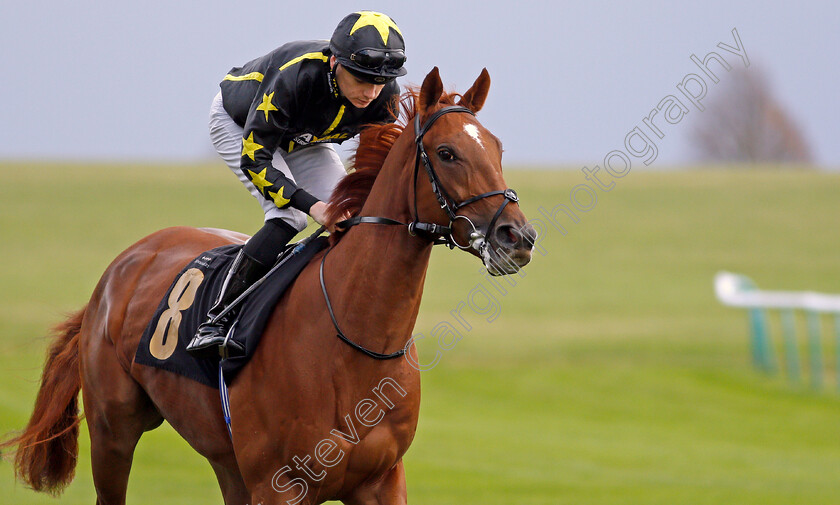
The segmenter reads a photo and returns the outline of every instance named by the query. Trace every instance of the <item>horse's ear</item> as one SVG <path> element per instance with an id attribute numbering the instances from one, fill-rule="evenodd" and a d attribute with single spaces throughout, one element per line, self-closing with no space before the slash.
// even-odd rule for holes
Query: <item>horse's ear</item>
<path id="1" fill-rule="evenodd" d="M 443 86 L 440 77 L 438 67 L 434 67 L 425 78 L 422 84 L 419 96 L 419 111 L 424 112 L 433 106 L 437 105 L 443 92 Z"/>
<path id="2" fill-rule="evenodd" d="M 482 108 L 489 92 L 490 82 L 490 75 L 485 67 L 472 86 L 462 97 L 459 101 L 458 105 L 466 107 L 476 113 Z"/>

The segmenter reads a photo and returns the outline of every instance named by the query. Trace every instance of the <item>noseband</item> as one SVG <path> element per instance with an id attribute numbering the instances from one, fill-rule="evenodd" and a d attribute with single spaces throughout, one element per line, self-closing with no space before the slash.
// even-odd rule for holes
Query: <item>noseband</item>
<path id="1" fill-rule="evenodd" d="M 455 203 L 442 186 L 422 143 L 424 136 L 438 118 L 448 113 L 467 113 L 474 116 L 473 110 L 460 106 L 447 106 L 433 113 L 420 128 L 419 114 L 415 115 L 416 153 L 414 171 L 414 217 L 412 223 L 405 223 L 385 217 L 367 216 L 357 216 L 335 224 L 344 231 L 358 224 L 402 225 L 408 227 L 408 232 L 413 236 L 420 232 L 426 233 L 432 236 L 433 245 L 446 245 L 451 249 L 457 247 L 461 249 L 475 248 L 482 256 L 489 243 L 489 239 L 499 217 L 509 202 L 518 202 L 517 193 L 511 189 L 490 191 Z M 419 221 L 417 198 L 417 181 L 421 160 L 427 173 L 434 193 L 441 207 L 446 213 L 449 219 L 449 225 L 445 226 Z M 481 233 L 468 217 L 456 214 L 460 209 L 485 198 L 496 195 L 504 195 L 504 200 L 489 223 L 486 233 Z M 354 349 L 375 359 L 384 360 L 397 358 L 405 354 L 405 348 L 389 354 L 379 353 L 368 349 L 356 343 L 347 337 L 340 328 L 327 292 L 324 276 L 324 264 L 330 249 L 322 257 L 320 268 L 320 283 L 330 317 L 337 332 L 337 337 Z M 465 219 L 473 229 L 468 245 L 459 245 L 453 236 L 453 225 L 457 219 Z"/>
<path id="2" fill-rule="evenodd" d="M 499 217 L 509 202 L 518 202 L 518 197 L 514 189 L 497 190 L 484 193 L 457 203 L 452 199 L 442 185 L 440 180 L 423 145 L 423 137 L 440 117 L 448 113 L 466 113 L 476 115 L 470 109 L 460 106 L 447 106 L 433 113 L 421 127 L 419 114 L 415 115 L 416 151 L 414 170 L 414 220 L 410 223 L 404 223 L 389 218 L 364 216 L 357 216 L 341 222 L 336 225 L 345 230 L 357 224 L 378 224 L 407 226 L 410 234 L 415 235 L 419 232 L 430 234 L 434 245 L 446 245 L 451 249 L 457 247 L 461 249 L 476 248 L 481 254 L 488 244 L 487 238 L 491 236 Z M 446 213 L 449 219 L 449 226 L 442 226 L 434 223 L 422 222 L 419 219 L 417 196 L 417 182 L 421 160 L 429 179 L 434 193 L 441 207 Z M 484 198 L 501 194 L 505 198 L 491 220 L 485 233 L 480 232 L 473 222 L 467 217 L 456 213 L 461 209 Z M 472 229 L 468 245 L 460 245 L 453 236 L 453 225 L 459 219 L 467 220 Z"/>

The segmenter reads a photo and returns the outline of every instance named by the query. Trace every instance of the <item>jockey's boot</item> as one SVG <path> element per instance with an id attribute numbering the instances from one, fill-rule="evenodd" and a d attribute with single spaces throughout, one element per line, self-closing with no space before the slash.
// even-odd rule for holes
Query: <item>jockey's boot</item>
<path id="1" fill-rule="evenodd" d="M 240 356 L 245 354 L 245 345 L 233 339 L 225 340 L 231 324 L 236 319 L 242 303 L 236 305 L 219 317 L 220 313 L 242 294 L 250 286 L 269 270 L 263 264 L 252 258 L 244 250 L 239 252 L 228 273 L 217 301 L 208 312 L 208 319 L 198 327 L 196 334 L 185 349 L 195 356 L 213 356 L 221 351 L 220 346 L 224 343 L 227 356 Z"/>

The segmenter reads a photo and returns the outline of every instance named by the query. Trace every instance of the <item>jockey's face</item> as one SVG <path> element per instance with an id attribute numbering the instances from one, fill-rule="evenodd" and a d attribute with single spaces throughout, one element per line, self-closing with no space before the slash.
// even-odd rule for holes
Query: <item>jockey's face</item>
<path id="1" fill-rule="evenodd" d="M 340 94 L 349 100 L 352 105 L 358 108 L 365 108 L 377 98 L 384 87 L 384 84 L 376 84 L 367 82 L 357 78 L 345 69 L 342 65 L 334 63 L 336 67 L 336 79 Z"/>

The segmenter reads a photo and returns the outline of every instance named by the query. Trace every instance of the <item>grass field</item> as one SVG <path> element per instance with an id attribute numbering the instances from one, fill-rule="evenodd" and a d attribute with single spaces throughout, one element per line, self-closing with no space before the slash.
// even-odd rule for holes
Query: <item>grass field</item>
<path id="1" fill-rule="evenodd" d="M 411 504 L 664 504 L 836 504 L 840 495 L 840 399 L 833 376 L 823 392 L 790 386 L 783 378 L 763 376 L 751 368 L 744 313 L 718 305 L 712 291 L 712 277 L 720 268 L 746 274 L 768 289 L 840 291 L 840 176 L 805 172 L 697 170 L 668 173 L 631 173 L 607 193 L 599 192 L 597 205 L 575 224 L 565 220 L 566 235 L 551 227 L 544 235 L 543 250 L 503 296 L 497 292 L 498 318 L 490 322 L 475 313 L 463 313 L 474 328 L 423 377 L 423 404 L 417 437 L 405 460 Z M 101 272 L 117 253 L 145 234 L 172 225 L 215 226 L 253 233 L 262 219 L 259 208 L 223 166 L 39 165 L 5 163 L 0 172 L 0 432 L 23 427 L 31 411 L 46 343 L 46 328 L 85 303 Z M 166 425 L 140 440 L 129 488 L 129 503 L 222 503 L 210 467 Z M 434 253 L 417 331 L 427 333 L 479 285 L 492 289 L 472 256 L 441 249 Z M 506 176 L 530 218 L 541 218 L 538 209 L 569 202 L 570 188 L 585 181 L 579 172 L 510 171 Z M 93 504 L 87 435 L 84 428 L 76 479 L 59 502 Z M 9 462 L 0 462 L 0 495 L 6 504 L 53 503 L 15 482 Z M 435 351 L 424 344 L 420 357 L 429 362 Z"/>

